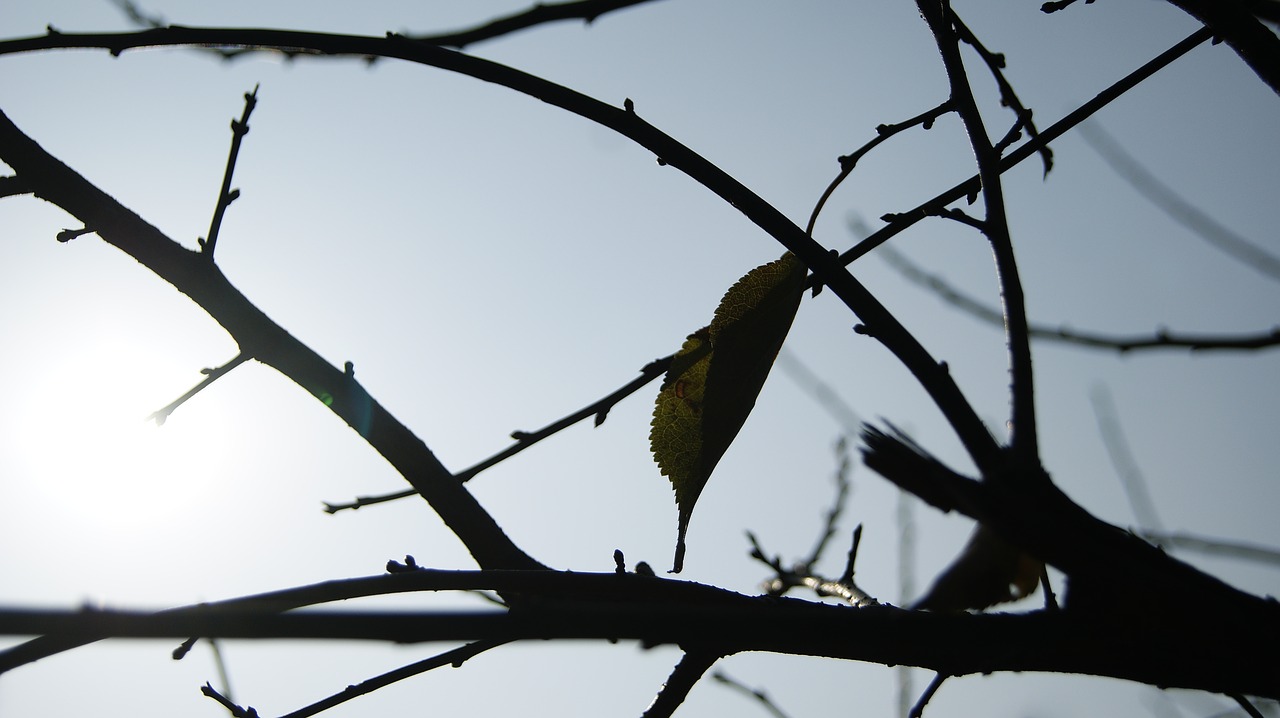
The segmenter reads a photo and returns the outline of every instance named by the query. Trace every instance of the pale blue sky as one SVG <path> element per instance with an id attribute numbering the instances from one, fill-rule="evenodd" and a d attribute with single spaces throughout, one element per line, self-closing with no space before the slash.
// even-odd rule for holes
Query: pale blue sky
<path id="1" fill-rule="evenodd" d="M 363 385 L 457 471 L 508 445 L 510 431 L 534 429 L 607 394 L 708 320 L 722 292 L 743 272 L 780 254 L 778 245 L 712 194 L 609 131 L 516 93 L 418 65 L 253 58 L 224 63 L 194 51 L 150 50 L 123 54 L 79 51 L 0 57 L 0 108 L 48 150 L 186 246 L 205 234 L 243 92 L 262 85 L 234 183 L 244 194 L 229 210 L 218 246 L 219 266 L 261 309 L 336 365 L 351 360 Z M 190 301 L 93 235 L 62 246 L 53 236 L 74 221 L 31 197 L 0 201 L 0 383 L 6 402 L 0 417 L 0 604 L 161 607 L 378 572 L 387 559 L 413 553 L 424 566 L 470 568 L 466 552 L 419 500 L 326 516 L 320 503 L 401 489 L 405 483 L 354 434 L 298 388 L 264 366 L 245 365 L 184 406 L 159 431 L 140 422 L 235 353 L 229 337 Z M 901 121 L 941 102 L 947 86 L 931 40 L 911 3 L 662 1 L 580 24 L 545 27 L 469 50 L 619 105 L 629 96 L 646 119 L 722 166 L 802 225 L 844 155 L 872 137 L 876 124 Z M 1068 494 L 1102 518 L 1129 527 L 1135 521 L 1098 436 L 1088 392 L 1107 385 L 1166 528 L 1279 545 L 1276 354 L 1116 354 L 1044 344 L 1035 353 L 1044 462 Z M 1034 161 L 1006 174 L 1012 227 L 1033 320 L 1105 332 L 1264 330 L 1275 324 L 1280 285 L 1207 246 L 1138 196 L 1073 133 L 1056 142 L 1057 169 L 1044 182 Z M 470 486 L 519 544 L 551 566 L 610 571 L 612 550 L 665 567 L 671 558 L 676 516 L 669 486 L 647 454 L 653 387 L 614 408 L 603 427 L 577 426 L 477 478 Z M 1279 102 L 1226 47 L 1204 45 L 1098 115 L 1097 121 L 1153 172 L 1232 229 L 1277 253 L 1275 197 L 1280 185 Z M 765 571 L 747 557 L 746 529 L 789 559 L 807 553 L 830 498 L 837 423 L 778 371 L 703 495 L 692 521 L 684 578 L 752 593 Z M 328 713 L 336 718 L 408 710 L 495 716 L 536 708 L 539 715 L 639 715 L 675 660 L 674 650 L 576 644 L 516 646 L 391 688 Z M 1100 2 L 1045 17 L 1034 3 L 957 2 L 957 10 L 989 47 L 1007 54 L 1010 78 L 1043 127 L 1197 27 L 1165 2 Z M 0 677 L 0 714 L 71 715 L 106 708 L 138 716 L 223 715 L 197 688 L 217 676 L 206 649 L 174 664 L 166 644 L 113 642 L 56 657 Z M 856 319 L 829 292 L 803 303 L 787 347 L 866 418 L 888 418 L 957 466 L 965 459 L 936 410 L 882 347 L 849 331 Z M 828 204 L 814 237 L 835 250 L 852 246 L 849 219 L 906 210 L 973 173 L 956 119 L 898 137 L 871 155 Z M 272 26 L 372 34 L 452 29 L 525 7 L 521 2 L 154 2 L 146 8 L 185 25 Z M 227 644 L 237 699 L 278 715 L 436 649 L 352 644 Z M 984 419 L 999 428 L 1008 414 L 1002 335 L 921 292 L 872 255 L 854 270 L 952 371 Z M 948 681 L 928 716 L 1139 714 L 1170 696 L 1120 682 L 1052 676 L 1002 676 Z M 864 715 L 892 716 L 894 672 L 881 666 L 755 655 L 727 659 L 727 672 L 768 690 L 793 717 L 814 716 L 837 700 Z M 872 594 L 897 602 L 895 491 L 861 467 L 843 528 L 866 524 L 857 576 Z M 986 301 L 997 297 L 989 250 L 969 229 L 935 219 L 895 239 L 894 247 Z M 52 0 L 0 5 L 3 36 L 127 29 L 125 17 L 106 0 Z M 920 587 L 959 550 L 969 523 L 918 509 Z M 1280 594 L 1277 572 L 1236 561 L 1185 557 L 1251 592 Z M 758 707 L 709 681 L 692 692 L 686 715 L 752 714 Z M 975 63 L 992 129 L 1011 121 Z M 1215 713 L 1220 699 L 1173 694 L 1190 716 Z M 839 573 L 842 546 L 824 570 Z"/>

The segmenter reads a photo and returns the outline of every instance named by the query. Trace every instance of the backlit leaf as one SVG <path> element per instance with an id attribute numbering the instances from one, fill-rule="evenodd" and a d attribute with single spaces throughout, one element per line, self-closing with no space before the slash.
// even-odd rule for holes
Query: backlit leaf
<path id="1" fill-rule="evenodd" d="M 678 533 L 673 572 L 679 572 L 683 564 L 686 533 L 692 510 L 712 471 L 745 422 L 782 345 L 798 308 L 806 276 L 805 266 L 789 252 L 780 259 L 753 269 L 734 284 L 721 300 L 710 325 L 690 335 L 671 363 L 656 401 L 650 439 L 655 460 L 674 487 L 678 509 Z"/>

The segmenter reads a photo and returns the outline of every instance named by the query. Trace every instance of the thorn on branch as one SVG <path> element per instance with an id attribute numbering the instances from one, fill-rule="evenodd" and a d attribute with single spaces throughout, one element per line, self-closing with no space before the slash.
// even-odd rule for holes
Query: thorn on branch
<path id="1" fill-rule="evenodd" d="M 630 114 L 635 114 L 635 109 L 633 100 L 630 98 L 625 98 L 623 106 L 625 111 Z"/>
<path id="2" fill-rule="evenodd" d="M 60 243 L 66 243 L 82 235 L 92 233 L 97 231 L 91 228 L 86 227 L 84 228 L 74 230 L 70 229 L 64 229 L 56 235 L 56 240 Z"/>
<path id="3" fill-rule="evenodd" d="M 619 549 L 615 549 L 613 553 L 613 558 L 615 565 L 615 573 L 621 575 L 626 573 L 625 562 L 625 558 L 623 552 Z"/>

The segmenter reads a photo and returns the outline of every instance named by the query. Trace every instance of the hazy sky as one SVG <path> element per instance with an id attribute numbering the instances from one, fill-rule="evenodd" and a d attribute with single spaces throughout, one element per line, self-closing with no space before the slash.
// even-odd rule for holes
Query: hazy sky
<path id="1" fill-rule="evenodd" d="M 456 471 L 508 446 L 510 431 L 536 429 L 609 393 L 707 322 L 725 288 L 782 248 L 714 195 L 610 131 L 505 89 L 409 63 L 247 57 L 229 63 L 193 50 L 73 51 L 0 57 L 0 109 L 45 148 L 186 247 L 206 233 L 243 93 L 261 85 L 217 251 L 220 268 L 258 307 L 337 366 L 352 360 L 359 381 Z M 192 302 L 92 234 L 62 245 L 53 238 L 75 220 L 30 196 L 0 200 L 0 394 L 0 605 L 159 608 L 377 572 L 408 552 L 428 567 L 472 568 L 470 556 L 419 499 L 326 515 L 320 505 L 403 489 L 406 483 L 344 424 L 274 370 L 248 363 L 189 401 L 161 429 L 142 421 L 235 354 L 232 340 Z M 468 49 L 617 105 L 630 98 L 641 116 L 718 164 L 802 225 L 846 152 L 945 99 L 946 81 L 931 38 L 911 3 L 661 1 L 582 23 L 556 24 Z M 1099 435 L 1091 394 L 1108 391 L 1164 529 L 1278 546 L 1280 392 L 1275 353 L 1117 353 L 1040 343 L 1034 350 L 1044 463 L 1065 491 L 1094 514 L 1124 527 L 1138 524 Z M 1280 283 L 1209 245 L 1148 202 L 1074 132 L 1055 143 L 1056 167 L 1046 180 L 1033 160 L 1006 174 L 1011 226 L 1033 321 L 1103 332 L 1264 331 L 1275 325 Z M 612 550 L 667 568 L 677 519 L 669 485 L 647 454 L 654 385 L 614 408 L 603 427 L 576 426 L 478 477 L 469 485 L 517 543 L 550 566 L 585 571 L 612 570 Z M 1095 123 L 1166 184 L 1238 234 L 1280 254 L 1274 231 L 1280 176 L 1280 102 L 1226 46 L 1204 45 L 1099 114 Z M 777 370 L 697 505 L 683 578 L 753 593 L 768 571 L 748 557 L 747 529 L 788 560 L 808 552 L 833 495 L 834 445 L 844 428 L 785 371 Z M 678 654 L 605 643 L 509 647 L 346 704 L 327 715 L 461 714 L 640 715 Z M 1042 128 L 1197 28 L 1165 2 L 1099 2 L 1044 16 L 1036 3 L 956 2 L 957 10 L 988 47 L 1007 54 L 1008 76 Z M 226 715 L 197 688 L 218 678 L 207 647 L 176 663 L 166 642 L 108 642 L 45 660 L 0 677 L 0 715 Z M 829 292 L 803 302 L 786 348 L 864 419 L 894 421 L 940 457 L 967 468 L 960 445 L 917 385 L 880 345 L 849 330 L 858 320 Z M 840 251 L 857 241 L 850 224 L 909 209 L 974 172 L 958 120 L 946 116 L 931 131 L 910 130 L 871 154 L 826 206 L 814 238 Z M 1058 716 L 1155 713 L 1216 714 L 1225 700 L 1098 679 L 1013 674 L 948 681 L 926 715 Z M 182 25 L 277 27 L 368 34 L 456 29 L 525 7 L 524 2 L 154 2 L 143 8 Z M 224 645 L 236 699 L 276 716 L 442 647 L 234 642 Z M 999 436 L 1009 411 L 1003 335 L 914 286 L 873 253 L 853 270 L 955 375 L 966 395 Z M 726 672 L 768 692 L 794 718 L 845 707 L 867 716 L 894 715 L 896 672 L 883 666 L 748 654 L 723 661 Z M 900 603 L 896 490 L 859 466 L 841 531 L 865 524 L 857 579 L 881 599 Z M 964 226 L 932 219 L 893 240 L 894 249 L 988 303 L 999 296 L 986 241 Z M 107 0 L 0 3 L 3 36 L 129 29 L 129 20 Z M 918 591 L 955 555 L 971 528 L 966 520 L 915 507 Z M 1274 568 L 1187 553 L 1183 557 L 1250 592 L 1280 594 Z M 764 714 L 744 697 L 708 681 L 695 689 L 681 715 Z M 978 63 L 970 64 L 993 134 L 1012 122 Z M 472 597 L 413 597 L 410 605 L 484 607 Z M 844 540 L 820 569 L 839 574 Z"/>

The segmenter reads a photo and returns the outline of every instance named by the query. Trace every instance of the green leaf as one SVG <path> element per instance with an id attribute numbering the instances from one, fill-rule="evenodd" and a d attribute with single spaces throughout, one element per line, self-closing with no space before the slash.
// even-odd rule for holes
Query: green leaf
<path id="1" fill-rule="evenodd" d="M 750 413 L 794 319 L 803 292 L 806 275 L 805 266 L 789 252 L 777 260 L 753 269 L 736 282 L 722 298 L 710 325 L 690 335 L 673 360 L 657 398 L 650 433 L 651 450 L 662 474 L 671 479 L 678 508 L 678 533 L 673 572 L 682 570 L 687 528 L 695 503 L 716 465 L 738 433 Z"/>

